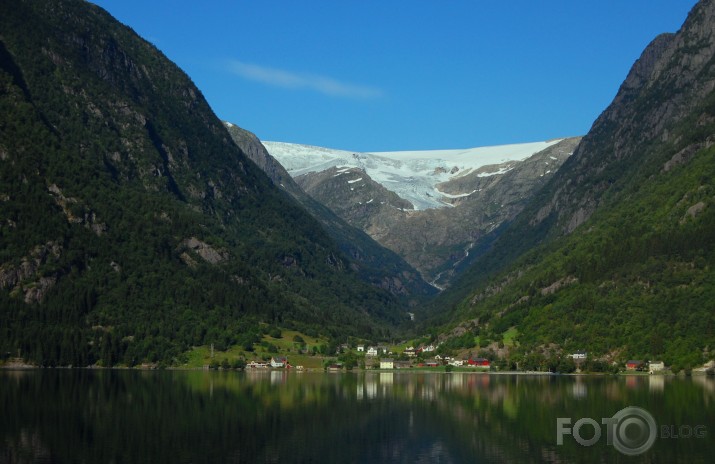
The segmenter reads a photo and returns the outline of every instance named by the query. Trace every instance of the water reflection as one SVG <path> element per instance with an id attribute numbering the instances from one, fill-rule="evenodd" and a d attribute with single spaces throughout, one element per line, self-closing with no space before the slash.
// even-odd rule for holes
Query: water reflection
<path id="1" fill-rule="evenodd" d="M 579 399 L 587 397 L 588 389 L 586 383 L 583 379 L 584 378 L 579 376 L 573 384 L 571 389 L 573 397 Z"/>
<path id="2" fill-rule="evenodd" d="M 629 405 L 644 407 L 660 424 L 705 425 L 710 434 L 715 433 L 715 380 L 706 377 L 678 378 L 659 376 L 592 377 L 582 376 L 522 376 L 457 373 L 360 372 L 344 374 L 303 373 L 263 370 L 246 372 L 48 371 L 0 371 L 0 462 L 172 462 L 538 462 L 597 462 L 625 460 L 612 448 L 601 442 L 587 449 L 572 441 L 556 446 L 556 417 L 602 419 Z M 628 462 L 708 462 L 715 449 L 712 439 L 658 440 L 651 451 Z"/>
<path id="3" fill-rule="evenodd" d="M 659 393 L 664 391 L 665 385 L 665 376 L 661 375 L 650 375 L 648 384 L 650 392 L 654 393 L 657 392 Z"/>

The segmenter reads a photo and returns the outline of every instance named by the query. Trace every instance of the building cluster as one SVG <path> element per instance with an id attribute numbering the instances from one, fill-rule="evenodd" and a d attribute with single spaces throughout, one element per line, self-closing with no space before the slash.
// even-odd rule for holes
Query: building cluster
<path id="1" fill-rule="evenodd" d="M 419 367 L 434 368 L 444 366 L 491 369 L 492 365 L 489 359 L 481 357 L 471 357 L 464 359 L 437 354 L 426 360 L 423 354 L 434 352 L 437 348 L 433 345 L 422 346 L 418 348 L 408 347 L 403 352 L 408 359 L 397 360 L 389 356 L 394 354 L 386 346 L 373 346 L 357 345 L 356 350 L 360 353 L 364 353 L 366 357 L 375 359 L 372 364 L 372 368 L 387 369 L 398 369 Z M 666 367 L 662 361 L 656 361 L 628 360 L 624 365 L 626 371 L 655 373 L 664 371 Z M 268 361 L 251 361 L 245 366 L 250 369 L 287 368 L 293 368 L 285 356 L 274 356 Z M 568 355 L 578 364 L 583 363 L 588 357 L 588 353 L 584 351 L 577 351 Z M 326 370 L 342 370 L 343 366 L 338 362 L 328 365 Z M 298 370 L 302 370 L 302 366 L 294 366 Z M 350 348 L 345 345 L 346 350 Z"/>
<path id="2" fill-rule="evenodd" d="M 663 361 L 628 360 L 624 365 L 626 371 L 647 371 L 651 374 L 665 370 L 665 366 Z M 589 355 L 584 351 L 577 351 L 568 355 L 578 364 L 585 361 Z"/>

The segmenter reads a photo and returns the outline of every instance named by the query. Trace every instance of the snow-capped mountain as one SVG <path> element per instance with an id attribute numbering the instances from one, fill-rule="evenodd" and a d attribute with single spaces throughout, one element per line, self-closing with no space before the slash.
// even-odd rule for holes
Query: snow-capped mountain
<path id="1" fill-rule="evenodd" d="M 352 172 L 352 167 L 363 171 L 374 181 L 411 203 L 416 210 L 454 206 L 451 200 L 475 194 L 476 190 L 452 193 L 440 190 L 439 185 L 476 172 L 479 178 L 506 173 L 519 162 L 560 142 L 562 138 L 548 141 L 464 149 L 362 153 L 311 146 L 279 142 L 263 142 L 269 153 L 295 178 L 306 174 L 326 171 L 331 168 L 337 168 L 337 176 Z M 366 180 L 354 176 L 344 176 L 347 183 L 358 183 Z"/>
<path id="2" fill-rule="evenodd" d="M 496 233 L 501 224 L 514 218 L 534 194 L 558 169 L 574 150 L 580 138 L 568 138 L 549 141 L 455 150 L 444 150 L 361 153 L 280 142 L 263 142 L 269 153 L 281 164 L 304 191 L 350 224 L 361 229 L 382 245 L 397 253 L 418 270 L 426 281 L 439 288 L 449 284 L 480 252 L 473 248 L 477 242 Z"/>

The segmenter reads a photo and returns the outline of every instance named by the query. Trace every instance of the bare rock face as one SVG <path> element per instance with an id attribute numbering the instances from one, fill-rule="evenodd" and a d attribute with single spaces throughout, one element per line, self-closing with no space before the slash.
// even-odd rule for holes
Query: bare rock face
<path id="1" fill-rule="evenodd" d="M 24 294 L 24 302 L 29 303 L 37 303 L 42 301 L 45 295 L 57 282 L 58 276 L 56 272 L 49 275 L 40 275 L 40 268 L 49 261 L 59 257 L 63 248 L 57 243 L 51 241 L 45 244 L 34 247 L 28 256 L 24 256 L 18 264 L 7 263 L 0 266 L 0 288 L 10 289 L 11 293 L 17 293 Z"/>
<path id="2" fill-rule="evenodd" d="M 218 250 L 205 242 L 200 240 L 194 237 L 184 240 L 182 243 L 187 249 L 193 252 L 209 264 L 219 264 L 227 260 L 229 256 L 227 252 L 223 250 Z M 187 264 L 194 262 L 189 259 Z"/>
<path id="3" fill-rule="evenodd" d="M 374 238 L 376 237 L 370 231 L 373 222 L 372 217 L 390 215 L 397 211 L 412 210 L 412 204 L 408 201 L 401 198 L 370 178 L 366 172 L 358 168 L 340 168 L 333 167 L 324 171 L 302 175 L 294 180 L 312 197 L 327 206 L 340 217 L 352 225 L 365 231 Z"/>
<path id="4" fill-rule="evenodd" d="M 58 186 L 53 183 L 47 189 L 53 197 L 57 205 L 61 207 L 69 223 L 74 224 L 81 224 L 94 232 L 98 236 L 100 236 L 108 230 L 106 224 L 99 221 L 95 212 L 90 209 L 82 202 L 76 198 L 70 197 L 66 197 Z"/>
<path id="5" fill-rule="evenodd" d="M 303 193 L 286 170 L 269 154 L 256 135 L 231 123 L 225 123 L 226 126 L 233 140 L 246 155 L 252 161 L 270 178 L 274 185 L 283 189 L 295 198 Z"/>
<path id="6" fill-rule="evenodd" d="M 312 197 L 325 205 L 350 224 L 363 230 L 379 243 L 397 253 L 421 272 L 423 277 L 437 287 L 447 286 L 457 276 L 479 240 L 516 216 L 539 189 L 548 181 L 575 150 L 581 138 L 567 138 L 525 160 L 486 166 L 437 185 L 439 190 L 452 207 L 415 210 L 412 204 L 373 180 L 365 171 L 358 168 L 342 168 L 332 167 L 323 171 L 298 176 L 295 181 Z M 459 172 L 456 167 L 449 172 Z"/>
<path id="7" fill-rule="evenodd" d="M 667 172 L 679 165 L 686 163 L 702 148 L 712 145 L 712 137 L 705 133 L 702 139 L 683 147 L 678 140 L 673 140 L 670 129 L 684 120 L 715 90 L 715 40 L 715 3 L 711 0 L 699 2 L 690 13 L 681 30 L 676 33 L 662 34 L 653 40 L 634 64 L 613 101 L 594 123 L 592 128 L 550 186 L 549 196 L 531 216 L 530 225 L 537 226 L 550 217 L 556 217 L 559 233 L 570 233 L 587 220 L 599 207 L 602 197 L 615 183 L 624 182 L 623 172 L 636 172 L 639 166 L 649 165 L 652 156 L 661 156 L 662 150 L 653 148 L 671 143 L 675 150 L 662 164 L 662 171 Z M 704 113 L 693 121 L 694 127 L 706 127 L 712 117 Z"/>
<path id="8" fill-rule="evenodd" d="M 293 179 L 286 169 L 270 155 L 262 143 L 254 134 L 231 123 L 224 123 L 233 140 L 246 155 L 264 171 L 275 185 L 283 190 L 299 203 L 317 220 L 340 247 L 350 262 L 347 266 L 339 256 L 330 255 L 326 261 L 333 269 L 342 270 L 349 266 L 353 271 L 363 274 L 375 286 L 389 291 L 393 294 L 411 299 L 433 294 L 435 291 L 406 260 L 377 240 L 367 229 L 371 223 L 370 219 L 380 210 L 411 209 L 412 205 L 370 179 L 363 171 L 330 169 L 323 172 L 305 175 Z M 340 182 L 332 182 L 338 175 Z"/>

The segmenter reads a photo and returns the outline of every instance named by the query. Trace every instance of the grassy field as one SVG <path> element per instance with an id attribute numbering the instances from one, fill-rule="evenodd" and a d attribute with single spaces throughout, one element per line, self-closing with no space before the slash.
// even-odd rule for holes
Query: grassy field
<path id="1" fill-rule="evenodd" d="M 242 359 L 247 362 L 254 361 L 267 361 L 273 356 L 285 356 L 292 366 L 302 365 L 307 368 L 322 368 L 324 357 L 300 353 L 301 345 L 305 345 L 309 353 L 314 346 L 327 345 L 327 339 L 313 337 L 291 330 L 283 330 L 280 338 L 274 338 L 267 334 L 263 336 L 261 342 L 254 345 L 254 352 L 246 351 L 236 345 L 225 351 L 214 350 L 212 359 L 211 346 L 202 346 L 194 347 L 187 353 L 188 361 L 180 367 L 192 369 L 207 366 L 214 362 L 222 363 L 226 359 L 230 365 L 236 360 Z M 301 337 L 304 341 L 301 343 L 294 341 L 297 337 Z"/>
<path id="2" fill-rule="evenodd" d="M 517 337 L 519 333 L 517 328 L 516 327 L 512 327 L 503 333 L 503 342 L 505 346 L 510 347 L 515 346 L 516 342 L 516 337 Z"/>

